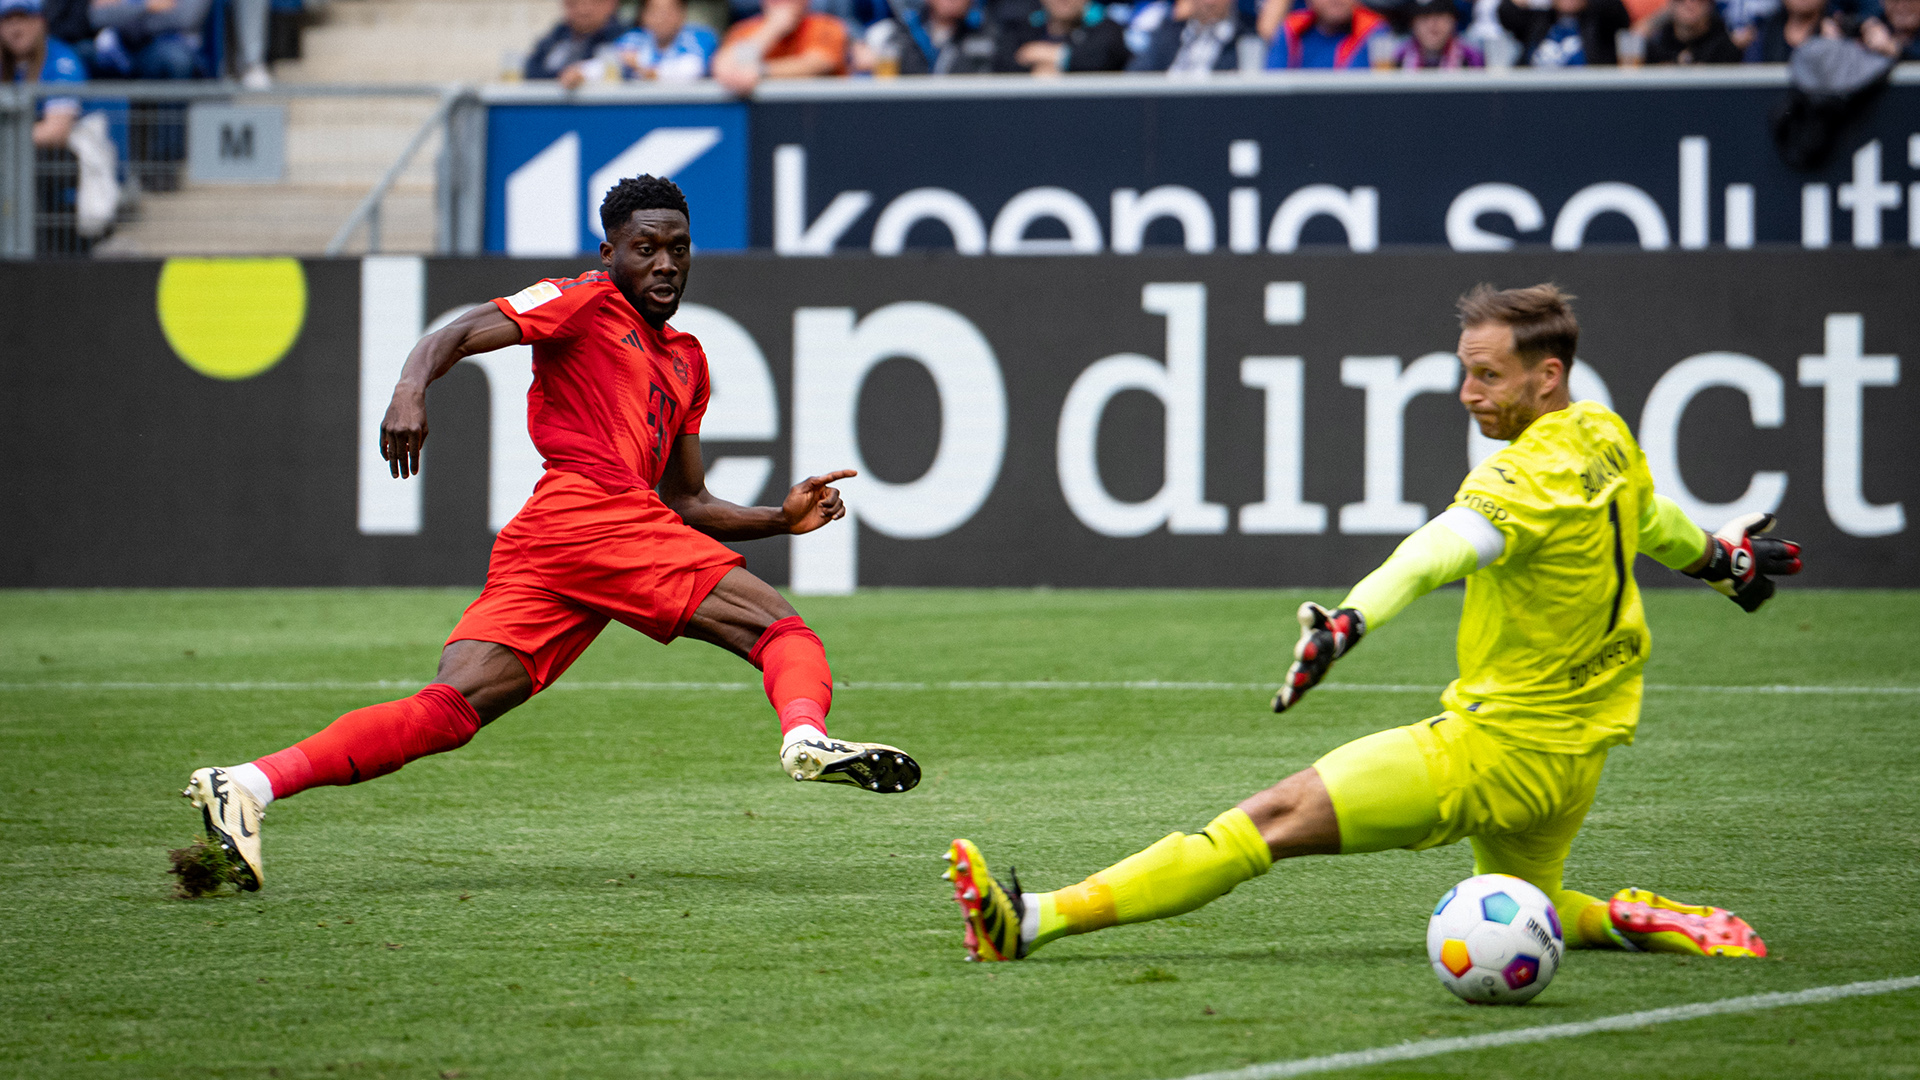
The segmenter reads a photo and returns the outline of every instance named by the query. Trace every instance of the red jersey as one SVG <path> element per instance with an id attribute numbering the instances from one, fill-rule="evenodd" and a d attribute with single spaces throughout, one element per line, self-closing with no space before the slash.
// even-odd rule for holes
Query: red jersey
<path id="1" fill-rule="evenodd" d="M 570 279 L 544 279 L 514 295 L 492 302 L 521 328 L 522 341 L 533 346 L 533 380 L 528 397 L 528 431 L 547 468 L 588 477 L 609 493 L 657 487 L 674 442 L 682 434 L 698 434 L 710 393 L 708 364 L 696 338 L 666 326 L 656 332 L 601 270 Z"/>

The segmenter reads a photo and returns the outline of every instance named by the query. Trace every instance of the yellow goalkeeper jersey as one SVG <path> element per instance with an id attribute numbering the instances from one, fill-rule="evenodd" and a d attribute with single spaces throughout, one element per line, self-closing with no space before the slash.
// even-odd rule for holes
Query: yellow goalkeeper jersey
<path id="1" fill-rule="evenodd" d="M 1468 576 L 1457 647 L 1460 676 L 1442 694 L 1445 708 L 1473 719 L 1512 744 L 1541 750 L 1576 753 L 1632 741 L 1638 720 L 1650 637 L 1632 570 L 1641 550 L 1669 565 L 1684 565 L 1702 551 L 1703 536 L 1672 509 L 1657 506 L 1645 458 L 1623 419 L 1597 403 L 1581 402 L 1538 418 L 1520 437 L 1469 472 L 1452 505 L 1473 509 L 1503 533 L 1506 545 L 1500 557 Z"/>

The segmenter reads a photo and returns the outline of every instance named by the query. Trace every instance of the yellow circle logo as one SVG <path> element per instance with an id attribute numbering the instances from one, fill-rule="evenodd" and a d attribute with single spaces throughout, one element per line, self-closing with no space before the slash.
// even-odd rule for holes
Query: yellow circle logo
<path id="1" fill-rule="evenodd" d="M 302 266 L 293 258 L 173 258 L 163 265 L 157 288 L 157 315 L 168 343 L 184 363 L 201 374 L 221 380 L 242 380 L 264 373 L 281 360 L 299 336 L 306 315 L 307 289 Z"/>

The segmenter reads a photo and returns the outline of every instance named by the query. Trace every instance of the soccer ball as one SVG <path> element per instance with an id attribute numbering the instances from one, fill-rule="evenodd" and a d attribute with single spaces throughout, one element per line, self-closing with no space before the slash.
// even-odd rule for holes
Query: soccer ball
<path id="1" fill-rule="evenodd" d="M 1541 890 L 1518 878 L 1498 873 L 1471 877 L 1449 890 L 1435 906 L 1428 928 L 1428 952 L 1433 969 L 1444 986 L 1461 999 L 1476 1004 L 1516 1004 L 1526 1002 L 1541 992 L 1554 977 L 1565 948 L 1562 930 L 1553 904 Z"/>

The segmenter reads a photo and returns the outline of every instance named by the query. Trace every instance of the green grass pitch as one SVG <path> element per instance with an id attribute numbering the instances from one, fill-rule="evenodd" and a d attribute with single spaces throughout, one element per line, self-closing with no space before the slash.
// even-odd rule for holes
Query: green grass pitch
<path id="1" fill-rule="evenodd" d="M 319 789 L 274 806 L 265 825 L 266 891 L 190 901 L 170 899 L 165 855 L 199 831 L 178 791 L 191 767 L 247 760 L 312 732 L 345 710 L 406 693 L 430 674 L 442 638 L 471 593 L 452 591 L 0 592 L 0 1075 L 44 1077 L 1179 1077 L 1205 1070 L 1920 972 L 1920 693 L 1783 694 L 1712 689 L 1752 685 L 1920 687 L 1920 594 L 1792 591 L 1752 618 L 1705 589 L 1648 594 L 1655 644 L 1639 745 L 1615 751 L 1568 877 L 1593 893 L 1634 883 L 1735 908 L 1765 935 L 1775 955 L 1759 962 L 1575 952 L 1535 1004 L 1502 1010 L 1456 1003 L 1426 969 L 1423 928 L 1434 899 L 1470 870 L 1468 848 L 1294 861 L 1190 916 L 1061 942 L 1025 964 L 967 965 L 939 855 L 960 834 L 1041 890 L 1071 883 L 1175 829 L 1188 830 L 1348 738 L 1433 713 L 1434 691 L 1319 691 L 1285 718 L 1267 713 L 1264 690 L 1024 690 L 860 685 L 1025 680 L 1168 680 L 1271 684 L 1291 643 L 1297 594 L 1242 592 L 890 592 L 800 602 L 842 677 L 834 730 L 909 747 L 927 768 L 921 788 L 900 798 L 788 781 L 776 769 L 774 723 L 750 667 L 693 641 L 663 648 L 616 626 L 555 689 L 484 731 L 470 746 L 365 786 Z M 1913 1077 L 1920 1074 L 1920 992 L 1910 992 L 1411 1062 L 1349 1076 Z M 1458 591 L 1420 601 L 1337 668 L 1336 683 L 1440 686 L 1450 675 Z M 620 681 L 734 682 L 736 689 L 631 690 L 579 686 Z"/>

